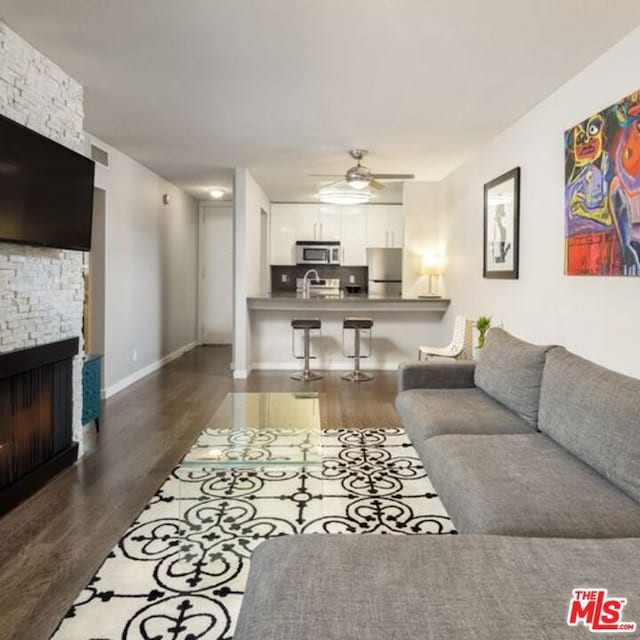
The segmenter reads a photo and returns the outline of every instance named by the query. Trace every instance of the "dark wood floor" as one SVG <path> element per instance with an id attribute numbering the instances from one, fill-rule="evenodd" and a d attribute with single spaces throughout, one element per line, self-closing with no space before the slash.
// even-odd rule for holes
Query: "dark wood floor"
<path id="1" fill-rule="evenodd" d="M 73 601 L 126 529 L 190 446 L 206 421 L 229 391 L 291 391 L 303 388 L 321 392 L 321 417 L 323 427 L 382 427 L 399 425 L 393 406 L 396 381 L 395 372 L 379 372 L 374 381 L 357 385 L 342 381 L 336 372 L 328 373 L 323 380 L 306 385 L 290 380 L 286 372 L 256 372 L 245 381 L 233 381 L 229 372 L 230 349 L 226 347 L 200 347 L 107 401 L 100 437 L 96 437 L 91 427 L 86 427 L 87 454 L 72 468 L 63 473 L 30 499 L 0 519 L 0 638 L 4 640 L 47 640 Z"/>

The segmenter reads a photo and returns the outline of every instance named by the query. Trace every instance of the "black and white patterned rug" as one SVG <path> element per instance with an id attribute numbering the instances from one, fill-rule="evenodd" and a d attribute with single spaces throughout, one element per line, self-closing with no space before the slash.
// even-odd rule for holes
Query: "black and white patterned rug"
<path id="1" fill-rule="evenodd" d="M 231 639 L 245 586 L 251 553 L 264 539 L 274 536 L 313 533 L 371 534 L 438 534 L 455 532 L 450 521 L 403 429 L 379 429 L 371 430 L 327 430 L 322 433 L 322 464 L 295 467 L 215 468 L 177 467 L 107 558 L 89 585 L 83 590 L 53 636 L 55 640 L 205 640 Z"/>

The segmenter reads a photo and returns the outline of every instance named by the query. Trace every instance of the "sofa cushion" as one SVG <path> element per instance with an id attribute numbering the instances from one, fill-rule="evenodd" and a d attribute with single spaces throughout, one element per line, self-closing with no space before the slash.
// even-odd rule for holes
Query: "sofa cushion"
<path id="1" fill-rule="evenodd" d="M 402 422 L 414 445 L 419 451 L 421 443 L 435 435 L 450 434 L 483 434 L 532 433 L 532 426 L 513 412 L 494 400 L 477 387 L 468 389 L 413 389 L 400 393 L 396 399 L 396 408 Z"/>
<path id="2" fill-rule="evenodd" d="M 539 428 L 561 445 L 595 469 L 640 503 L 640 380 L 611 371 L 577 356 L 559 347 L 548 354 L 542 381 Z"/>
<path id="3" fill-rule="evenodd" d="M 509 535 L 586 538 L 640 536 L 640 505 L 634 501 L 591 468 L 556 444 L 544 434 L 533 433 L 524 435 L 474 436 L 439 436 L 429 439 L 421 452 L 425 468 L 456 528 L 461 533 L 504 534 Z"/>
<path id="4" fill-rule="evenodd" d="M 537 425 L 540 388 L 546 353 L 552 347 L 534 345 L 523 341 L 499 328 L 492 328 L 487 334 L 484 348 L 480 352 L 474 375 L 475 384 L 489 395 L 515 412 L 532 425 Z"/>
<path id="5" fill-rule="evenodd" d="M 640 622 L 640 582 L 637 575 L 637 562 L 640 555 L 640 540 L 550 540 L 488 536 L 465 536 L 303 535 L 278 538 L 262 543 L 252 555 L 248 582 L 233 640 L 387 640 L 391 639 L 458 640 L 585 640 L 596 635 L 584 627 L 567 626 L 568 608 L 573 589 L 586 586 L 606 588 L 611 596 L 624 597 L 629 601 L 623 610 L 623 620 Z M 630 638 L 633 634 L 617 634 Z"/>

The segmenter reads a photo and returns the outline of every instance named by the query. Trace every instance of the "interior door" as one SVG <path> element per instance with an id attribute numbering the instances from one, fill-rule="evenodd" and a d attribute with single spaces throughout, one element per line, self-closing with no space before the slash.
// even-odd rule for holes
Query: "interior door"
<path id="1" fill-rule="evenodd" d="M 200 214 L 200 256 L 199 260 L 200 276 L 199 298 L 200 342 L 204 344 L 232 344 L 233 322 L 233 219 L 232 208 L 212 205 L 203 205 Z"/>

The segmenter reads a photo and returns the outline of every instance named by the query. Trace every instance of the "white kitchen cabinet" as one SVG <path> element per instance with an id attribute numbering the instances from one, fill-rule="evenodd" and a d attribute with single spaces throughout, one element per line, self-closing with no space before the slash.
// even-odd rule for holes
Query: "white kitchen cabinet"
<path id="1" fill-rule="evenodd" d="M 272 265 L 295 265 L 295 244 L 297 235 L 300 216 L 300 205 L 290 204 L 272 204 L 270 215 L 270 261 Z"/>
<path id="2" fill-rule="evenodd" d="M 366 248 L 403 248 L 404 229 L 403 218 L 403 207 L 400 205 L 370 205 L 367 209 L 366 236 Z"/>
<path id="3" fill-rule="evenodd" d="M 275 204 L 271 205 L 270 255 L 272 265 L 294 265 L 296 260 L 295 251 L 295 241 L 340 241 L 342 250 L 341 263 L 348 266 L 366 266 L 366 249 L 370 247 L 403 247 L 403 210 L 401 205 L 370 205 L 348 206 L 305 204 Z"/>
<path id="4" fill-rule="evenodd" d="M 365 206 L 344 206 L 340 208 L 341 230 L 341 247 L 342 251 L 341 264 L 347 266 L 366 266 L 367 262 L 366 247 L 366 231 L 367 219 Z"/>
<path id="5" fill-rule="evenodd" d="M 296 234 L 296 240 L 301 241 L 316 240 L 319 232 L 319 228 L 317 219 L 318 213 L 318 206 L 311 204 L 300 204 L 294 205 L 297 211 Z"/>
<path id="6" fill-rule="evenodd" d="M 328 205 L 302 204 L 297 206 L 299 207 L 299 218 L 296 239 L 304 241 L 340 241 L 341 236 L 340 215 L 340 208 L 335 206 Z"/>
<path id="7" fill-rule="evenodd" d="M 383 206 L 371 205 L 367 208 L 366 217 L 366 248 L 384 248 L 388 246 L 387 214 L 386 210 Z"/>
<path id="8" fill-rule="evenodd" d="M 340 207 L 310 204 L 273 203 L 271 207 L 270 250 L 270 264 L 275 265 L 292 265 L 296 263 L 295 247 L 296 241 L 304 241 L 341 240 L 341 222 Z"/>
<path id="9" fill-rule="evenodd" d="M 389 248 L 402 248 L 404 243 L 404 211 L 402 205 L 387 205 L 387 226 L 389 234 Z"/>
<path id="10" fill-rule="evenodd" d="M 319 205 L 317 208 L 317 224 L 315 240 L 324 241 L 341 241 L 342 236 L 341 225 L 341 207 L 333 205 Z"/>

